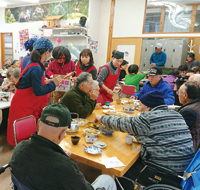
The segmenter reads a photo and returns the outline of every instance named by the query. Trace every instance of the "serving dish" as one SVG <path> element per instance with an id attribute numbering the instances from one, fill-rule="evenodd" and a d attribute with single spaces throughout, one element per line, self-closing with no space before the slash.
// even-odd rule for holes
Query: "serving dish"
<path id="1" fill-rule="evenodd" d="M 102 149 L 96 146 L 87 146 L 87 148 L 85 147 L 84 149 L 87 153 L 92 154 L 101 154 L 102 153 Z"/>
<path id="2" fill-rule="evenodd" d="M 100 131 L 96 129 L 92 128 L 87 128 L 82 131 L 87 135 L 99 135 L 100 133 Z"/>

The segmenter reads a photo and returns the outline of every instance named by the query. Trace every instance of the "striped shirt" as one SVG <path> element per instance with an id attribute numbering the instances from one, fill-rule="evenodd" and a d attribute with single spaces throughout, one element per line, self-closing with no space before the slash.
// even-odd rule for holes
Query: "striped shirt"
<path id="1" fill-rule="evenodd" d="M 193 141 L 189 130 L 182 116 L 177 112 L 173 110 L 168 110 L 167 105 L 160 105 L 150 111 L 143 112 L 140 116 L 120 118 L 115 116 L 102 116 L 102 123 L 108 127 L 115 130 L 134 134 L 137 141 L 142 144 L 141 152 L 140 156 L 143 158 L 150 156 L 150 160 L 151 160 L 158 164 L 169 168 L 174 170 L 181 175 L 190 163 L 194 156 Z"/>

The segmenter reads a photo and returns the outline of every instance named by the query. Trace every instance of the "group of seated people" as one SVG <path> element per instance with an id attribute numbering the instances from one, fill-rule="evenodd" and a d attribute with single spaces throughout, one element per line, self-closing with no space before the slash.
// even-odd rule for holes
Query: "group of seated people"
<path id="1" fill-rule="evenodd" d="M 14 120 L 13 114 L 18 115 L 16 106 L 23 97 L 25 101 L 18 110 L 21 109 L 20 117 L 26 112 L 31 113 L 27 105 L 30 104 L 34 115 L 38 121 L 38 134 L 31 135 L 31 140 L 22 142 L 16 146 L 10 163 L 13 175 L 26 186 L 31 189 L 74 189 L 78 190 L 93 189 L 97 189 L 116 190 L 116 185 L 113 179 L 107 175 L 101 175 L 91 184 L 86 180 L 74 162 L 70 157 L 70 153 L 63 151 L 59 145 L 71 123 L 71 112 L 78 113 L 80 118 L 86 118 L 96 109 L 98 104 L 104 104 L 106 100 L 112 102 L 113 91 L 114 87 L 119 85 L 120 67 L 126 70 L 127 63 L 123 61 L 124 53 L 117 51 L 113 52 L 113 57 L 111 61 L 100 68 L 97 75 L 97 70 L 94 66 L 93 58 L 88 49 L 82 50 L 77 68 L 71 59 L 70 54 L 65 48 L 60 46 L 53 49 L 52 43 L 45 38 L 41 38 L 34 43 L 30 59 L 25 68 L 26 72 L 18 79 L 17 90 L 20 89 L 11 104 L 11 115 L 9 128 Z M 123 71 L 120 80 L 125 80 L 125 84 L 136 86 L 138 92 L 129 98 L 140 100 L 140 108 L 141 114 L 133 117 L 128 117 L 122 118 L 114 116 L 97 115 L 94 119 L 93 123 L 101 123 L 114 130 L 133 134 L 139 143 L 141 143 L 141 150 L 140 157 L 124 175 L 134 180 L 144 166 L 142 160 L 147 159 L 160 165 L 174 170 L 181 176 L 187 167 L 200 147 L 200 118 L 199 116 L 200 74 L 189 74 L 188 82 L 187 80 L 176 89 L 179 79 L 177 76 L 182 73 L 181 67 L 172 82 L 174 86 L 162 76 L 162 68 L 153 65 L 147 73 L 138 73 L 138 65 L 130 65 L 128 69 L 129 74 L 124 76 Z M 43 74 L 45 70 L 43 62 L 50 58 L 52 50 L 54 59 L 48 66 L 47 71 L 57 74 L 66 74 L 65 78 L 77 76 L 75 86 L 65 93 L 60 102 L 56 104 L 50 105 L 42 109 L 43 104 L 39 105 L 45 95 L 53 91 L 61 82 L 60 76 L 43 81 Z M 174 91 L 176 90 L 181 107 L 177 111 L 167 108 L 175 103 Z M 146 81 L 140 90 L 138 82 L 146 76 L 148 76 L 148 81 Z M 28 100 L 23 94 L 24 92 L 33 98 L 36 97 L 39 99 Z M 182 76 L 193 72 L 190 70 Z M 9 143 L 14 138 L 10 136 Z M 179 184 L 181 180 L 175 179 Z M 8 132 L 13 133 L 10 129 Z M 32 84 L 28 86 L 28 82 Z"/>

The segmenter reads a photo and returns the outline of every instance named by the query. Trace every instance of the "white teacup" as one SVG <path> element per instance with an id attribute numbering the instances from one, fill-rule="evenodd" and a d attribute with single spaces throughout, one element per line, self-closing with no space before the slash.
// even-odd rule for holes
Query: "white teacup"
<path id="1" fill-rule="evenodd" d="M 126 135 L 126 143 L 130 145 L 131 145 L 133 141 L 133 137 L 129 135 Z"/>

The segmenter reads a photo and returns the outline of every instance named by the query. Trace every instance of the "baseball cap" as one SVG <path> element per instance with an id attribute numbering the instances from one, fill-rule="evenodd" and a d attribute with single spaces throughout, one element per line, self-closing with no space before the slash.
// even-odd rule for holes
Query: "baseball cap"
<path id="1" fill-rule="evenodd" d="M 50 125 L 48 126 L 59 127 L 65 127 L 70 125 L 71 123 L 71 114 L 67 107 L 66 106 L 59 103 L 57 104 L 49 105 L 43 109 L 42 114 L 40 120 L 41 121 L 45 124 Z"/>
<path id="2" fill-rule="evenodd" d="M 162 48 L 162 44 L 161 43 L 157 43 L 156 47 L 158 48 Z"/>
<path id="3" fill-rule="evenodd" d="M 161 68 L 157 66 L 152 66 L 154 67 L 149 68 L 151 69 L 145 74 L 150 75 L 162 75 L 162 69 Z"/>

